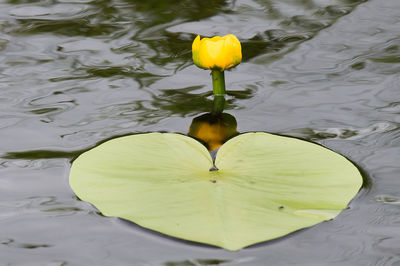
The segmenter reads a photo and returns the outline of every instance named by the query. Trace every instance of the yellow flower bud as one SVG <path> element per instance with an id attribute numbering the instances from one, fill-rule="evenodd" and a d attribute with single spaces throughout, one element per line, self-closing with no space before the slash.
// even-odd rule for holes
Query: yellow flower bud
<path id="1" fill-rule="evenodd" d="M 241 45 L 239 41 L 235 35 L 229 34 L 222 37 L 216 36 L 212 38 L 206 38 L 200 39 L 199 35 L 196 37 L 192 45 L 193 60 L 196 66 L 205 69 L 218 70 L 223 71 L 227 69 L 231 68 L 239 64 L 242 58 Z"/>

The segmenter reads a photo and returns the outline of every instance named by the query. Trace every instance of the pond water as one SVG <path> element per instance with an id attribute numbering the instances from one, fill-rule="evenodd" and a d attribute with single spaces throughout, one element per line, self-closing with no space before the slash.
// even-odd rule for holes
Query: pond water
<path id="1" fill-rule="evenodd" d="M 5 0 L 0 3 L 0 265 L 304 265 L 400 265 L 400 74 L 400 0 L 196 0 L 133 1 L 77 0 Z M 196 68 L 191 61 L 191 44 L 196 34 L 211 36 L 233 33 L 241 40 L 244 54 L 242 64 L 226 74 L 228 97 L 226 112 L 236 117 L 239 132 L 264 131 L 298 137 L 319 143 L 348 157 L 364 170 L 369 179 L 369 186 L 361 190 L 348 208 L 336 218 L 280 239 L 255 245 L 236 252 L 177 240 L 146 230 L 117 218 L 104 217 L 88 203 L 79 201 L 69 187 L 68 179 L 71 158 L 106 139 L 130 133 L 160 131 L 187 133 L 192 119 L 211 110 L 212 105 L 210 72 Z"/>

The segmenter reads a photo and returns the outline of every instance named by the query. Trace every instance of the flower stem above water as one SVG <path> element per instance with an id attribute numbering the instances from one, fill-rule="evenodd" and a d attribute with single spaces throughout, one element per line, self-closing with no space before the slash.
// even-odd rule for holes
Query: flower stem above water
<path id="1" fill-rule="evenodd" d="M 211 72 L 212 78 L 213 90 L 214 96 L 223 96 L 226 94 L 225 87 L 225 83 L 224 72 L 222 71 L 216 70 L 212 70 L 212 74 Z"/>

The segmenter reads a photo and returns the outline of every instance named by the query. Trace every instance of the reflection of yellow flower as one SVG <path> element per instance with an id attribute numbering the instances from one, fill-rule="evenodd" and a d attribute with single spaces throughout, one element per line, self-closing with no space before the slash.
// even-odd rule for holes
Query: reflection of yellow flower
<path id="1" fill-rule="evenodd" d="M 212 38 L 206 38 L 200 39 L 199 35 L 196 37 L 192 45 L 193 60 L 196 65 L 201 68 L 208 69 L 224 71 L 225 70 L 233 67 L 239 64 L 242 58 L 241 45 L 238 39 L 234 35 L 230 34 L 223 37 L 216 36 Z"/>
<path id="2" fill-rule="evenodd" d="M 231 115 L 226 113 L 215 114 L 207 113 L 195 118 L 194 118 L 191 125 L 189 130 L 188 135 L 197 139 L 201 141 L 211 151 L 212 151 L 218 148 L 226 141 L 230 138 L 238 134 L 237 127 L 237 123 L 235 118 Z"/>

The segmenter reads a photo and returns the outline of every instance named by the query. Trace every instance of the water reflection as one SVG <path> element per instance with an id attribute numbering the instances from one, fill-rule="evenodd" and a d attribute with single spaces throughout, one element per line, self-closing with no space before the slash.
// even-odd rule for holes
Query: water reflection
<path id="1" fill-rule="evenodd" d="M 40 244 L 22 243 L 17 241 L 13 239 L 5 239 L 0 242 L 1 245 L 4 245 L 8 247 L 14 247 L 28 249 L 47 248 L 53 247 L 51 246 L 53 245 L 45 244 Z"/>
<path id="2" fill-rule="evenodd" d="M 227 113 L 207 113 L 194 118 L 193 120 L 188 133 L 189 136 L 193 137 L 201 142 L 206 146 L 208 150 L 212 151 L 220 147 L 226 141 L 239 133 L 237 130 L 237 123 L 235 118 L 231 115 Z"/>
<path id="3" fill-rule="evenodd" d="M 237 130 L 237 122 L 234 116 L 227 113 L 222 113 L 225 105 L 225 98 L 222 96 L 215 96 L 213 103 L 213 107 L 212 112 L 204 114 L 198 116 L 193 119 L 189 129 L 188 135 L 196 139 L 205 145 L 209 151 L 213 151 L 217 149 L 224 143 L 231 138 L 239 134 Z"/>
<path id="4" fill-rule="evenodd" d="M 8 0 L 7 4 L 14 6 L 9 12 L 10 19 L 2 28 L 11 34 L 23 36 L 51 35 L 54 40 L 45 40 L 51 46 L 56 46 L 50 55 L 48 46 L 43 52 L 58 62 L 64 61 L 68 64 L 71 58 L 74 62 L 71 69 L 66 75 L 52 77 L 54 81 L 62 81 L 79 78 L 87 79 L 116 77 L 123 78 L 131 77 L 141 84 L 150 76 L 154 78 L 168 76 L 191 64 L 191 43 L 196 34 L 210 35 L 226 33 L 225 23 L 229 23 L 243 43 L 243 62 L 261 55 L 263 63 L 275 61 L 296 48 L 301 43 L 314 37 L 319 31 L 331 25 L 339 18 L 351 12 L 353 8 L 366 0 L 350 1 L 333 0 L 328 3 L 309 1 L 279 1 L 275 0 L 257 1 L 227 1 L 223 0 L 191 1 L 186 0 L 174 1 L 88 1 L 76 2 L 62 1 L 56 4 L 48 1 L 36 1 Z M 67 45 L 73 41 L 85 51 L 69 51 Z M 248 20 L 245 24 L 238 14 L 245 15 Z M 9 42 L 0 40 L 0 50 Z M 91 43 L 90 47 L 84 43 Z M 100 49 L 95 49 L 100 45 Z M 160 71 L 160 67 L 165 71 Z"/>
<path id="5" fill-rule="evenodd" d="M 128 99 L 118 103 L 113 103 L 105 102 L 95 115 L 96 120 L 106 117 L 112 119 L 126 119 L 130 121 L 136 121 L 146 125 L 155 124 L 167 117 L 176 116 L 183 117 L 194 116 L 202 112 L 209 112 L 213 109 L 214 103 L 212 99 L 212 90 L 204 91 L 203 86 L 192 86 L 184 88 L 166 89 L 157 94 L 152 92 L 151 98 L 147 100 L 134 100 Z M 228 95 L 224 107 L 225 110 L 235 110 L 245 108 L 240 104 L 240 100 L 251 98 L 255 92 L 251 87 L 246 89 L 233 91 L 227 90 Z"/>
<path id="6" fill-rule="evenodd" d="M 173 261 L 165 262 L 164 265 L 167 266 L 203 266 L 210 265 L 208 266 L 215 265 L 220 265 L 231 262 L 231 260 L 211 259 L 195 259 L 197 260 L 189 261 L 191 260 L 177 261 Z"/>

